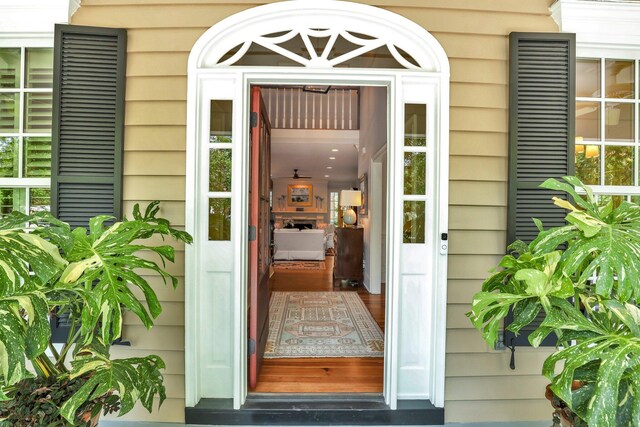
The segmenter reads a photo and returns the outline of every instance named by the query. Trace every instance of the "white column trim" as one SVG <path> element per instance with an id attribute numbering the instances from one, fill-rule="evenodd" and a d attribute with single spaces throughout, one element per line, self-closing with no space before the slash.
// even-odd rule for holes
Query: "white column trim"
<path id="1" fill-rule="evenodd" d="M 627 58 L 631 54 L 638 56 L 637 48 L 640 44 L 640 3 L 633 1 L 596 1 L 574 0 L 557 0 L 549 9 L 561 32 L 576 33 L 576 40 L 577 46 L 592 50 L 595 48 L 624 53 Z"/>
<path id="2" fill-rule="evenodd" d="M 42 39 L 47 37 L 53 38 L 54 27 L 55 23 L 68 23 L 72 15 L 80 6 L 80 0 L 0 0 L 0 41 L 5 45 L 9 39 L 27 40 Z"/>

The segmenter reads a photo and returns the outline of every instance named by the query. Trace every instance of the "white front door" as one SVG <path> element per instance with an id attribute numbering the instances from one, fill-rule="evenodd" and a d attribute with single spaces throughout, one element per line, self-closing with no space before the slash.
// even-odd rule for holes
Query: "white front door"
<path id="1" fill-rule="evenodd" d="M 197 42 L 190 57 L 189 74 L 187 147 L 187 230 L 195 236 L 195 244 L 187 249 L 186 280 L 186 404 L 193 407 L 201 397 L 232 398 L 238 409 L 247 395 L 247 284 L 249 159 L 249 95 L 251 85 L 329 84 L 352 86 L 386 86 L 388 95 L 387 255 L 386 290 L 385 378 L 384 391 L 385 401 L 395 409 L 397 399 L 429 399 L 437 406 L 444 406 L 444 354 L 446 291 L 446 242 L 441 239 L 447 232 L 448 140 L 448 63 L 440 46 L 426 31 L 400 16 L 370 6 L 321 0 L 317 2 L 284 2 L 254 8 L 231 17 L 214 26 Z M 336 66 L 378 48 L 385 48 L 400 66 L 394 69 L 342 68 Z M 252 42 L 266 47 L 290 61 L 297 61 L 305 67 L 242 66 L 243 55 L 251 55 Z M 309 50 L 307 58 L 282 49 L 280 43 L 293 32 L 299 35 Z M 362 47 L 336 56 L 330 55 L 333 42 L 338 49 L 341 36 Z M 344 29 L 351 25 L 360 32 L 370 30 L 377 38 L 357 38 Z M 314 49 L 312 40 L 325 38 L 323 52 Z M 284 36 L 280 33 L 294 22 L 299 25 Z M 399 55 L 396 45 L 412 56 Z"/>

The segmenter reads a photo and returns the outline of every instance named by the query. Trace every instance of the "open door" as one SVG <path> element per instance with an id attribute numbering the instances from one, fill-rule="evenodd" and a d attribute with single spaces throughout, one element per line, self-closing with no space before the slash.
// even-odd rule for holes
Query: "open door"
<path id="1" fill-rule="evenodd" d="M 255 388 L 264 353 L 268 335 L 269 289 L 270 245 L 270 229 L 269 225 L 270 213 L 269 193 L 270 189 L 270 138 L 271 128 L 259 87 L 252 87 L 251 94 L 251 158 L 250 181 L 250 208 L 249 223 L 250 227 L 249 258 L 249 388 Z"/>

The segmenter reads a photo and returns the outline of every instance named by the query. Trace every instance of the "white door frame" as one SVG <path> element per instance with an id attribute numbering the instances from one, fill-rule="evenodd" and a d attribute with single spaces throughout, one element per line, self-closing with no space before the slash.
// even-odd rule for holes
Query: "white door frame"
<path id="1" fill-rule="evenodd" d="M 381 293 L 382 273 L 381 263 L 382 253 L 382 228 L 387 226 L 388 222 L 382 223 L 382 211 L 387 209 L 387 205 L 382 205 L 382 177 L 383 179 L 382 166 L 383 162 L 387 155 L 388 144 L 386 144 L 371 156 L 369 167 L 369 191 L 370 195 L 369 200 L 369 227 L 370 233 L 369 248 L 369 292 L 376 294 Z M 388 232 L 385 228 L 385 234 Z"/>
<path id="2" fill-rule="evenodd" d="M 440 251 L 440 234 L 447 232 L 448 190 L 449 68 L 444 51 L 431 35 L 411 21 L 384 10 L 359 4 L 326 0 L 311 2 L 282 2 L 253 8 L 221 21 L 205 33 L 195 45 L 189 58 L 187 116 L 186 228 L 194 237 L 194 244 L 186 248 L 185 275 L 185 406 L 192 407 L 202 398 L 233 398 L 234 408 L 239 409 L 247 397 L 247 288 L 249 129 L 249 89 L 252 84 L 322 84 L 388 87 L 388 178 L 387 222 L 388 226 L 385 354 L 384 399 L 393 410 L 398 399 L 430 399 L 435 406 L 444 407 L 444 386 L 446 315 L 446 250 Z M 343 30 L 349 24 L 386 30 L 391 41 L 413 56 L 419 67 L 401 59 L 406 69 L 372 69 L 332 68 L 319 59 L 305 67 L 234 67 L 221 57 L 244 37 L 249 28 L 273 32 L 294 21 L 301 29 L 307 20 L 307 28 L 330 28 L 338 24 Z M 404 106 L 407 102 L 427 104 L 429 145 L 426 149 L 428 164 L 426 211 L 430 222 L 424 244 L 402 244 L 403 200 L 414 200 L 402 195 L 404 125 Z M 209 142 L 210 103 L 212 99 L 233 100 L 232 191 L 224 194 L 208 192 L 208 151 L 219 147 Z M 231 200 L 231 241 L 208 242 L 208 199 L 225 196 Z M 393 53 L 395 45 L 387 44 Z"/>

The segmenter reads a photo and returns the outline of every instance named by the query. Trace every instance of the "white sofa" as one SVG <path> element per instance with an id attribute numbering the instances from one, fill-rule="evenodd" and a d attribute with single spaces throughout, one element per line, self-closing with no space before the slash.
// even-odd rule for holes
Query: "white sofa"
<path id="1" fill-rule="evenodd" d="M 324 230 L 318 229 L 309 229 L 305 230 L 291 229 L 274 229 L 274 260 L 325 260 L 325 234 Z"/>

